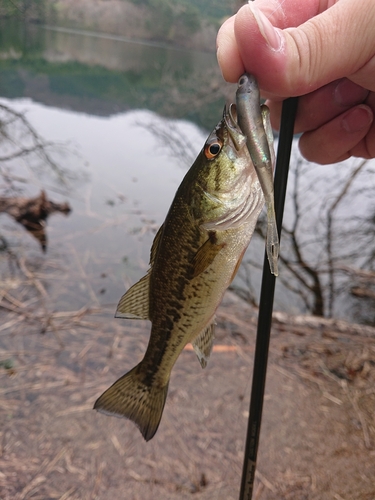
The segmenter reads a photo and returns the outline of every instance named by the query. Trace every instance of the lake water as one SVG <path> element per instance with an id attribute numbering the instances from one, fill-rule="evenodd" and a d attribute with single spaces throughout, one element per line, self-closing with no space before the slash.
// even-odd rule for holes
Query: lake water
<path id="1" fill-rule="evenodd" d="M 6 167 L 14 174 L 27 180 L 27 186 L 18 182 L 25 194 L 36 195 L 43 187 L 54 201 L 69 201 L 73 210 L 68 218 L 56 214 L 48 220 L 48 251 L 45 259 L 60 259 L 68 275 L 76 271 L 70 260 L 73 245 L 75 255 L 83 256 L 85 274 L 94 282 L 96 276 L 111 276 L 111 286 L 105 286 L 105 279 L 99 280 L 100 290 L 106 289 L 96 300 L 116 303 L 127 285 L 147 269 L 150 245 L 156 229 L 162 222 L 175 191 L 184 173 L 203 144 L 207 133 L 204 127 L 210 112 L 218 121 L 224 101 L 213 80 L 219 77 L 213 54 L 191 53 L 99 36 L 58 31 L 32 26 L 29 32 L 4 29 L 1 42 L 1 103 L 18 112 L 22 112 L 43 139 L 54 144 L 48 150 L 59 166 L 65 170 L 66 185 L 57 180 L 46 166 L 41 176 L 40 157 L 33 155 L 7 163 Z M 39 252 L 38 243 L 25 233 L 17 231 L 7 216 L 3 215 L 4 232 L 11 246 L 23 247 L 28 254 Z M 213 103 L 192 102 L 193 91 L 203 72 L 212 75 Z M 155 134 L 155 130 L 166 133 L 180 149 L 174 156 Z M 83 293 L 78 302 L 75 293 L 74 305 L 86 305 L 94 296 Z M 202 99 L 201 89 L 197 98 Z"/>
<path id="2" fill-rule="evenodd" d="M 228 95 L 234 100 L 235 86 L 223 85 L 214 54 L 192 52 L 132 42 L 125 38 L 47 27 L 30 26 L 27 30 L 8 25 L 2 28 L 0 43 L 0 104 L 24 114 L 37 133 L 49 144 L 48 151 L 64 173 L 63 181 L 44 165 L 39 154 L 34 154 L 3 163 L 3 169 L 13 176 L 12 186 L 29 195 L 34 195 L 44 188 L 53 201 L 69 201 L 73 209 L 68 218 L 56 213 L 47 222 L 48 250 L 43 256 L 37 243 L 5 215 L 1 215 L 1 231 L 10 248 L 34 262 L 36 269 L 44 270 L 49 289 L 49 297 L 55 309 L 78 308 L 91 305 L 115 305 L 126 288 L 147 270 L 150 245 L 156 230 L 162 222 L 175 192 L 185 172 L 202 146 L 209 132 L 219 120 Z M 313 167 L 303 164 L 295 151 L 286 212 L 286 224 L 289 229 L 298 228 L 303 255 L 317 270 L 323 285 L 327 284 L 329 270 L 327 265 L 326 216 L 324 211 L 340 193 L 358 164 L 352 161 L 340 167 Z M 372 168 L 369 164 L 351 185 L 351 194 L 335 212 L 335 263 L 348 266 L 348 253 L 356 254 L 349 263 L 355 267 L 373 268 L 373 256 L 370 247 L 373 237 L 368 230 L 374 208 L 368 189 L 373 189 Z M 291 253 L 276 295 L 276 307 L 291 312 L 310 311 L 303 294 L 311 293 L 293 271 L 302 265 L 296 261 L 291 239 L 284 238 L 284 252 Z M 258 237 L 253 239 L 245 258 L 252 263 L 241 270 L 236 286 L 253 288 L 255 298 L 259 288 L 260 270 L 263 260 L 263 245 Z M 360 309 L 365 321 L 372 321 L 372 313 L 363 310 L 347 295 L 351 285 L 340 276 L 334 284 L 341 294 L 334 308 L 334 314 L 351 318 Z M 11 278 L 8 257 L 3 255 L 2 268 L 7 278 Z M 365 250 L 358 253 L 358 227 Z M 4 193 L 9 187 L 5 180 L 1 185 Z M 309 278 L 302 271 L 301 277 L 310 285 Z M 342 221 L 346 221 L 345 234 L 341 231 Z M 297 186 L 300 198 L 292 196 Z M 301 216 L 295 225 L 296 210 Z M 295 174 L 297 166 L 304 176 Z"/>

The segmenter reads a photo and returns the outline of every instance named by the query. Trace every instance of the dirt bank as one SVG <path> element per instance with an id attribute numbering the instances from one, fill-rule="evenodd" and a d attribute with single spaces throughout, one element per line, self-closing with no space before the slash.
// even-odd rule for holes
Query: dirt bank
<path id="1" fill-rule="evenodd" d="M 112 320 L 112 311 L 88 311 L 50 313 L 49 318 L 26 305 L 10 303 L 3 296 L 0 347 L 0 359 L 11 358 L 14 366 L 0 369 L 0 499 L 11 500 L 58 498 L 62 500 L 103 499 L 149 500 L 158 499 L 234 500 L 238 498 L 248 411 L 251 370 L 254 348 L 255 312 L 228 293 L 224 305 L 219 310 L 216 346 L 207 368 L 202 370 L 193 352 L 187 350 L 183 352 L 173 372 L 166 406 L 161 425 L 154 439 L 146 444 L 132 422 L 99 415 L 91 408 L 100 393 L 139 360 L 145 349 L 149 332 L 148 323 Z M 281 316 L 273 326 L 255 496 L 256 500 L 371 500 L 375 498 L 374 472 L 375 468 L 375 348 L 372 330 L 347 330 L 327 324 L 312 327 L 309 321 L 289 322 Z"/>

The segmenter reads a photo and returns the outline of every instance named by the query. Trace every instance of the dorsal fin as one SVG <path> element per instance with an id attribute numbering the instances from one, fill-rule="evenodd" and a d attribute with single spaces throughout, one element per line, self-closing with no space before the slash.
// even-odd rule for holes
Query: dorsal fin
<path id="1" fill-rule="evenodd" d="M 162 224 L 156 234 L 153 241 L 150 252 L 150 266 L 152 267 L 156 257 L 160 243 L 163 230 L 164 224 Z"/>
<path id="2" fill-rule="evenodd" d="M 116 318 L 135 319 L 149 319 L 149 284 L 150 272 L 149 272 L 130 288 L 121 298 L 118 304 L 115 316 Z"/>
<path id="3" fill-rule="evenodd" d="M 159 246 L 163 229 L 163 224 L 157 232 L 153 241 L 150 253 L 150 268 L 145 276 L 132 286 L 121 298 L 118 304 L 115 316 L 116 318 L 135 319 L 149 319 L 149 286 L 150 276 Z"/>
<path id="4" fill-rule="evenodd" d="M 206 367 L 212 349 L 214 338 L 214 333 L 215 323 L 214 319 L 194 340 L 192 344 L 202 368 Z"/>

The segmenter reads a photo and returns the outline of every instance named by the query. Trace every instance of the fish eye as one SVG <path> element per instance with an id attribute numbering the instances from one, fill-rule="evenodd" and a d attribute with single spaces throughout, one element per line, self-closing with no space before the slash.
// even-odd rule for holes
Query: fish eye
<path id="1" fill-rule="evenodd" d="M 222 148 L 222 142 L 218 140 L 214 141 L 214 142 L 207 144 L 206 145 L 204 149 L 204 153 L 207 159 L 212 159 L 216 157 L 220 152 Z"/>

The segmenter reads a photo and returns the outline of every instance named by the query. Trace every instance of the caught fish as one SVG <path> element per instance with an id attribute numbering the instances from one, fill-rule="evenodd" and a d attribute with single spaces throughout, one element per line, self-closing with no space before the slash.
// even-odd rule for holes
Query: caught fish
<path id="1" fill-rule="evenodd" d="M 164 223 L 156 234 L 150 253 L 150 266 L 147 274 L 124 294 L 118 305 L 116 317 L 132 319 L 149 319 L 152 324 L 151 334 L 146 352 L 141 362 L 104 392 L 95 403 L 94 408 L 104 413 L 130 419 L 138 426 L 145 440 L 151 440 L 158 428 L 166 399 L 171 371 L 178 357 L 187 343 L 191 342 L 202 367 L 206 366 L 214 340 L 215 312 L 227 288 L 234 278 L 254 230 L 260 212 L 264 204 L 263 193 L 246 145 L 246 138 L 238 125 L 235 105 L 231 105 L 228 110 L 224 110 L 223 118 L 209 136 L 202 150 L 179 186 Z"/>
<path id="2" fill-rule="evenodd" d="M 277 229 L 274 202 L 274 195 L 273 172 L 275 160 L 275 156 L 273 144 L 273 135 L 269 115 L 269 108 L 265 105 L 260 105 L 260 95 L 258 85 L 254 76 L 246 73 L 240 77 L 236 94 L 236 100 L 239 126 L 243 132 L 247 137 L 247 144 L 250 155 L 260 181 L 264 195 L 267 208 L 267 225 L 266 250 L 271 272 L 276 276 L 278 275 L 278 267 L 279 241 Z"/>

